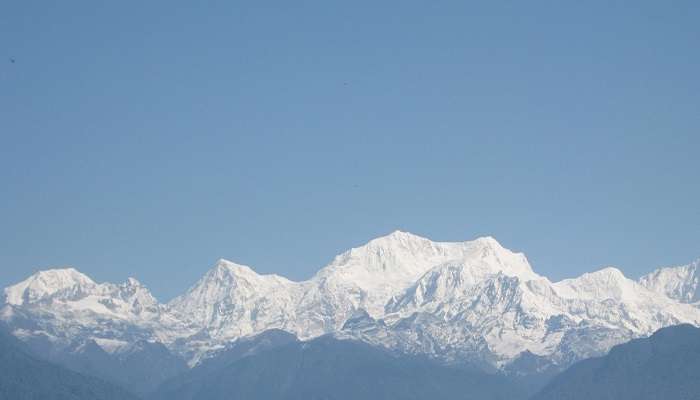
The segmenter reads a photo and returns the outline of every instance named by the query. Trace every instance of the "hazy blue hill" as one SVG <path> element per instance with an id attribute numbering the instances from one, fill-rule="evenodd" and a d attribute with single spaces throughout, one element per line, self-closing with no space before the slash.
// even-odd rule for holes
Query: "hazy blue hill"
<path id="1" fill-rule="evenodd" d="M 207 359 L 202 362 L 195 368 L 177 376 L 171 378 L 160 385 L 159 393 L 172 393 L 176 392 L 184 387 L 197 386 L 210 375 L 220 373 L 220 371 L 236 361 L 259 353 L 287 345 L 298 341 L 297 336 L 281 330 L 270 330 L 252 337 L 240 339 L 232 343 L 225 349 L 220 352 L 214 357 Z"/>
<path id="2" fill-rule="evenodd" d="M 182 377 L 178 386 L 173 379 L 152 397 L 159 400 L 221 399 L 270 400 L 280 399 L 293 400 L 309 400 L 320 399 L 337 400 L 424 399 L 439 400 L 443 399 L 516 400 L 527 396 L 518 387 L 503 377 L 465 369 L 440 366 L 427 360 L 410 357 L 396 357 L 384 351 L 359 342 L 337 340 L 330 337 L 323 337 L 307 342 L 291 342 L 276 348 L 240 358 L 218 368 L 204 367 L 207 373 L 200 373 L 197 368 Z"/>
<path id="3" fill-rule="evenodd" d="M 700 400 L 700 329 L 689 325 L 680 325 L 659 330 L 649 338 L 635 340 L 615 347 L 604 357 L 581 361 L 553 379 L 533 400 L 587 400 L 591 399 L 604 400 L 667 400 Z"/>
<path id="4" fill-rule="evenodd" d="M 136 343 L 127 351 L 117 354 L 108 354 L 93 341 L 88 341 L 80 346 L 79 350 L 54 354 L 50 360 L 79 373 L 100 378 L 106 381 L 117 384 L 139 395 L 145 395 L 152 392 L 163 382 L 170 378 L 188 370 L 186 363 L 181 358 L 174 356 L 163 344 L 140 341 Z"/>
<path id="5" fill-rule="evenodd" d="M 28 349 L 20 342 L 12 336 L 0 331 L 0 399 L 15 400 L 136 400 L 135 396 L 116 386 L 95 378 L 85 376 L 67 369 L 36 358 L 28 354 Z"/>
<path id="6" fill-rule="evenodd" d="M 108 382 L 116 384 L 138 395 L 143 396 L 154 391 L 162 382 L 189 369 L 183 359 L 172 354 L 163 344 L 144 341 L 137 341 L 123 351 L 110 354 L 105 351 L 93 340 L 80 340 L 65 348 L 55 348 L 45 337 L 37 336 L 22 341 L 34 357 L 43 360 L 65 367 L 81 374 L 99 378 Z"/>

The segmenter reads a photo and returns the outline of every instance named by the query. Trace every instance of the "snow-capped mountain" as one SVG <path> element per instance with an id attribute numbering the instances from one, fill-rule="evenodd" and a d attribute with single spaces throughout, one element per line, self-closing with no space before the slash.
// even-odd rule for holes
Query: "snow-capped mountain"
<path id="1" fill-rule="evenodd" d="M 180 340 L 178 351 L 186 356 L 192 362 L 196 363 L 204 353 L 221 348 L 227 343 L 237 338 L 251 335 L 275 328 L 301 333 L 296 324 L 295 308 L 300 298 L 299 284 L 277 275 L 258 275 L 251 268 L 220 259 L 211 270 L 183 295 L 176 298 L 164 307 L 174 319 L 183 323 L 181 329 L 166 328 L 160 336 L 167 336 L 170 342 L 187 337 L 185 341 Z"/>
<path id="2" fill-rule="evenodd" d="M 373 316 L 381 316 L 384 312 L 384 307 L 389 300 L 400 293 L 433 267 L 450 262 L 468 263 L 473 266 L 472 270 L 476 278 L 500 271 L 510 275 L 531 279 L 536 277 L 524 255 L 506 250 L 494 239 L 490 237 L 480 238 L 473 241 L 452 243 L 433 242 L 429 240 L 409 233 L 397 231 L 387 236 L 371 241 L 366 245 L 346 252 L 335 258 L 332 263 L 318 272 L 312 280 L 343 289 L 355 295 L 354 309 L 361 308 Z"/>
<path id="3" fill-rule="evenodd" d="M 700 324 L 700 309 L 689 304 L 697 295 L 697 262 L 681 271 L 658 271 L 635 283 L 616 269 L 610 268 L 554 283 L 534 272 L 523 254 L 510 251 L 490 237 L 465 242 L 443 243 L 398 231 L 341 254 L 310 279 L 298 283 L 276 275 L 259 275 L 249 267 L 221 260 L 184 294 L 165 304 L 158 303 L 143 285 L 132 279 L 123 284 L 97 283 L 74 269 L 42 271 L 4 290 L 5 304 L 0 311 L 0 319 L 11 327 L 16 336 L 29 340 L 43 336 L 56 346 L 75 346 L 76 339 L 93 342 L 109 353 L 119 353 L 119 349 L 137 341 L 159 342 L 194 365 L 239 339 L 273 329 L 288 331 L 304 341 L 325 334 L 354 338 L 400 352 L 424 355 L 447 362 L 466 362 L 500 370 L 523 356 L 538 357 L 553 365 L 565 366 L 578 359 L 600 354 L 614 345 L 648 334 L 664 326 L 682 323 Z"/>
<path id="4" fill-rule="evenodd" d="M 85 275 L 72 268 L 41 271 L 23 281 L 4 290 L 6 304 L 22 307 L 33 307 L 42 308 L 50 305 L 54 308 L 62 308 L 67 311 L 83 311 L 112 316 L 116 318 L 137 320 L 154 318 L 159 312 L 159 306 L 157 300 L 151 295 L 150 291 L 134 278 L 130 278 L 121 285 L 108 283 L 98 284 Z"/>
<path id="5" fill-rule="evenodd" d="M 388 304 L 384 318 L 371 321 L 369 316 L 352 320 L 343 333 L 376 344 L 412 353 L 424 354 L 450 361 L 466 360 L 499 368 L 514 360 L 523 352 L 547 357 L 555 364 L 566 365 L 575 360 L 601 354 L 614 345 L 633 338 L 648 335 L 661 327 L 685 322 L 700 323 L 698 310 L 659 295 L 628 279 L 618 269 L 608 268 L 554 284 L 545 278 L 537 277 L 530 279 L 508 275 L 501 270 L 476 281 L 469 265 L 449 263 L 438 266 L 424 275 L 401 296 Z"/>
<path id="6" fill-rule="evenodd" d="M 682 266 L 662 268 L 642 277 L 639 282 L 644 286 L 656 292 L 661 293 L 671 298 L 683 303 L 693 303 L 700 306 L 700 258 L 688 265 Z"/>
<path id="7" fill-rule="evenodd" d="M 294 282 L 276 275 L 259 275 L 248 267 L 222 260 L 185 294 L 168 303 L 166 307 L 176 319 L 188 322 L 188 335 L 196 335 L 196 342 L 189 342 L 184 352 L 192 352 L 192 357 L 198 358 L 204 350 L 213 350 L 238 337 L 254 334 L 270 329 L 283 329 L 293 333 L 302 339 L 309 339 L 327 333 L 337 332 L 357 310 L 364 310 L 374 317 L 383 317 L 386 303 L 398 296 L 422 275 L 436 265 L 452 261 L 474 266 L 472 280 L 477 281 L 488 275 L 499 271 L 528 279 L 536 277 L 524 256 L 506 250 L 492 238 L 482 238 L 469 242 L 439 243 L 407 233 L 398 231 L 386 236 L 373 240 L 363 246 L 352 249 L 340 255 L 308 281 Z"/>
<path id="8" fill-rule="evenodd" d="M 153 339 L 154 326 L 160 326 L 168 320 L 168 316 L 163 313 L 163 308 L 151 294 L 149 290 L 135 279 L 130 278 L 122 284 L 98 283 L 73 268 L 43 270 L 19 283 L 4 289 L 5 303 L 0 310 L 0 318 L 14 326 L 18 336 L 27 335 L 40 335 L 52 341 L 66 345 L 77 338 L 86 337 L 90 338 L 131 341 L 143 339 Z"/>

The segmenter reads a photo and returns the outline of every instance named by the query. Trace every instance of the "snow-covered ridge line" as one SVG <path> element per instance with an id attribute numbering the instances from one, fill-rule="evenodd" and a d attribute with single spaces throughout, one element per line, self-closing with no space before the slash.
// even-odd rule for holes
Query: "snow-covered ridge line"
<path id="1" fill-rule="evenodd" d="M 687 265 L 662 268 L 656 270 L 640 278 L 640 283 L 650 289 L 663 294 L 671 298 L 684 303 L 691 303 L 700 304 L 700 258 Z"/>
<path id="2" fill-rule="evenodd" d="M 139 291 L 150 296 L 150 292 L 135 278 L 129 277 L 123 284 L 103 283 L 98 284 L 86 275 L 71 267 L 65 267 L 39 271 L 20 283 L 3 289 L 7 304 L 18 305 L 48 301 L 52 296 L 72 296 L 77 297 L 91 292 L 100 293 L 107 293 L 121 290 L 126 293 Z M 154 297 L 148 302 L 155 302 Z"/>
<path id="3" fill-rule="evenodd" d="M 48 338 L 54 343 L 64 343 L 77 337 L 93 340 L 114 351 L 115 343 L 132 343 L 139 340 L 158 341 L 189 360 L 191 365 L 234 340 L 272 329 L 281 329 L 306 339 L 329 333 L 362 340 L 399 351 L 424 354 L 444 360 L 474 359 L 500 368 L 525 351 L 561 363 L 596 354 L 620 342 L 650 333 L 663 326 L 683 322 L 700 324 L 700 309 L 689 304 L 697 297 L 697 261 L 692 265 L 653 273 L 635 282 L 615 268 L 606 268 L 574 278 L 553 283 L 533 271 L 524 254 L 509 251 L 490 236 L 466 242 L 437 242 L 405 232 L 397 231 L 340 254 L 308 280 L 294 281 L 275 274 L 261 275 L 249 267 L 222 259 L 181 296 L 161 305 L 142 284 L 131 278 L 123 284 L 98 283 L 73 268 L 42 271 L 4 290 L 6 303 L 0 310 L 0 319 L 23 332 Z"/>

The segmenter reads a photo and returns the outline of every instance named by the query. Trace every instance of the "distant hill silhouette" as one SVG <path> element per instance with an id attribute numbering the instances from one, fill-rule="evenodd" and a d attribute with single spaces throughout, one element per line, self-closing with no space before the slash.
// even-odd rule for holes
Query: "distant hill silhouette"
<path id="1" fill-rule="evenodd" d="M 15 400 L 134 400 L 138 399 L 125 390 L 96 378 L 88 377 L 31 356 L 26 346 L 14 337 L 0 330 L 0 399 Z"/>
<path id="2" fill-rule="evenodd" d="M 679 325 L 659 330 L 649 338 L 639 339 L 614 347 L 607 356 L 581 361 L 556 377 L 531 400 L 668 400 L 700 400 L 700 329 L 690 325 Z"/>
<path id="3" fill-rule="evenodd" d="M 426 359 L 410 357 L 397 357 L 385 351 L 360 342 L 340 340 L 327 336 L 306 342 L 287 339 L 278 334 L 274 340 L 288 343 L 238 358 L 242 353 L 239 349 L 225 353 L 228 362 L 210 361 L 202 365 L 202 373 L 196 368 L 180 377 L 171 380 L 153 396 L 152 400 L 192 400 L 197 399 L 220 400 L 226 399 L 267 400 L 308 400 L 321 399 L 346 400 L 421 399 L 440 400 L 444 399 L 513 400 L 522 399 L 528 396 L 505 377 L 463 368 L 441 366 Z"/>

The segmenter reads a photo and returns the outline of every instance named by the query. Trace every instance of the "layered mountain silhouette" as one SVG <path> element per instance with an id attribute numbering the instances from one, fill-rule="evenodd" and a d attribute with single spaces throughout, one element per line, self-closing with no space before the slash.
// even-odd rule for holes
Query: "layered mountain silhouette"
<path id="1" fill-rule="evenodd" d="M 154 400 L 193 400 L 197 399 L 220 400 L 228 399 L 265 400 L 300 400 L 327 399 L 342 400 L 369 399 L 373 400 L 410 399 L 518 400 L 526 398 L 527 393 L 506 377 L 466 367 L 448 367 L 423 358 L 393 355 L 386 351 L 361 342 L 336 339 L 330 336 L 325 336 L 305 342 L 281 338 L 277 335 L 273 340 L 283 339 L 287 344 L 268 342 L 265 349 L 249 353 L 251 346 L 245 346 L 246 350 L 236 349 L 224 355 L 225 362 L 218 361 L 205 362 L 184 375 L 165 384 L 149 399 Z M 258 344 L 271 338 L 263 337 L 254 341 Z"/>
<path id="2" fill-rule="evenodd" d="M 664 400 L 668 399 L 681 400 L 694 400 L 700 398 L 700 329 L 689 325 L 680 325 L 661 329 L 649 338 L 637 339 L 615 347 L 606 356 L 581 361 L 556 377 L 539 393 L 531 400 Z"/>
<path id="3" fill-rule="evenodd" d="M 0 399 L 15 400 L 137 400 L 137 398 L 124 389 L 99 379 L 87 376 L 71 371 L 66 368 L 38 359 L 32 355 L 29 349 L 14 337 L 0 330 Z"/>

